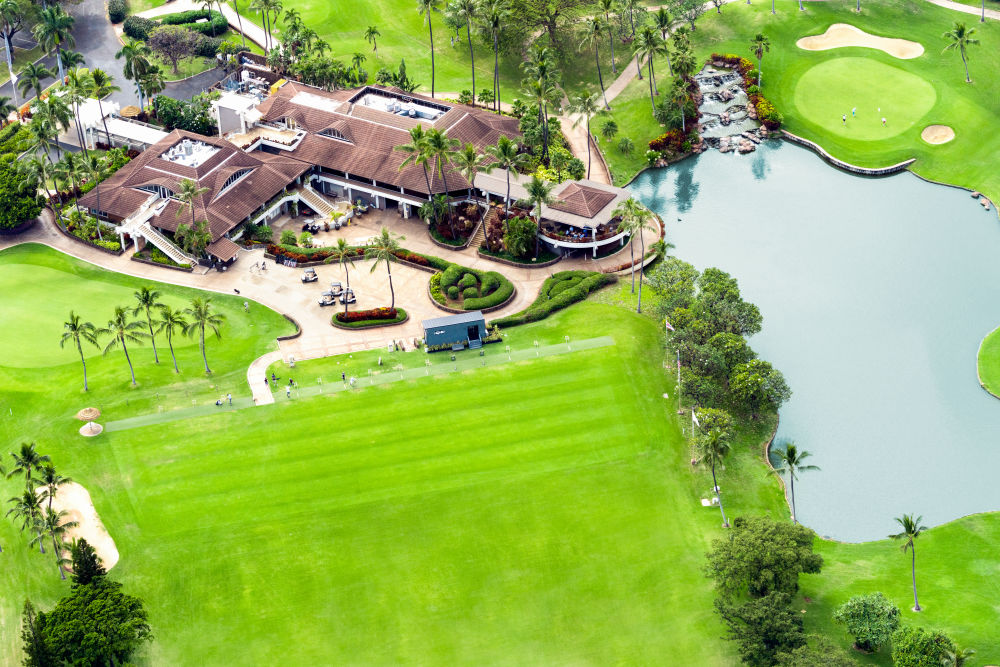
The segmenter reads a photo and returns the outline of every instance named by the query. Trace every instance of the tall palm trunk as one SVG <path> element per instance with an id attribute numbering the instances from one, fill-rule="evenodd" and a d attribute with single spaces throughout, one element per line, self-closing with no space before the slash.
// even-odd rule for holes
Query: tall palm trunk
<path id="1" fill-rule="evenodd" d="M 428 8 L 427 17 L 429 30 L 432 72 L 432 98 L 435 98 L 435 70 L 434 51 L 433 34 L 431 14 Z"/>
<path id="2" fill-rule="evenodd" d="M 473 45 L 471 39 L 471 20 L 467 20 L 467 38 L 470 51 L 472 83 L 472 106 L 476 107 L 476 94 L 475 71 L 475 59 Z"/>
<path id="3" fill-rule="evenodd" d="M 648 60 L 650 61 L 647 65 L 649 68 L 648 85 L 650 97 L 651 105 L 655 115 L 655 105 L 653 83 L 652 69 L 648 66 L 651 64 L 652 56 L 650 56 Z"/>
<path id="4" fill-rule="evenodd" d="M 147 310 L 147 323 L 153 349 L 154 353 L 154 363 L 159 364 L 158 356 L 158 352 L 156 347 L 155 338 L 153 331 L 151 319 L 149 312 Z"/>
<path id="5" fill-rule="evenodd" d="M 617 75 L 617 71 L 615 54 L 614 45 L 614 29 L 606 14 L 606 20 L 608 20 L 608 24 L 609 40 L 611 49 L 612 57 L 612 66 L 613 74 Z"/>
<path id="6" fill-rule="evenodd" d="M 635 61 L 637 70 L 638 78 L 639 80 L 643 80 L 643 76 L 640 63 L 640 58 L 637 52 L 635 56 Z"/>
<path id="7" fill-rule="evenodd" d="M 101 100 L 98 98 L 99 113 L 101 114 L 102 122 L 103 126 L 105 130 L 108 148 L 110 151 L 111 146 L 111 142 L 110 133 L 107 126 L 106 119 L 103 113 L 103 108 Z"/>
<path id="8" fill-rule="evenodd" d="M 960 51 L 962 58 L 966 74 L 966 82 L 970 84 L 971 80 L 969 73 L 966 56 L 964 45 Z"/>
<path id="9" fill-rule="evenodd" d="M 103 242 L 103 236 L 102 234 L 100 221 L 99 217 L 101 209 L 100 202 L 100 183 L 99 176 L 95 175 L 95 179 L 96 201 L 98 214 L 97 219 L 97 228 L 99 239 Z"/>
<path id="10" fill-rule="evenodd" d="M 172 344 L 172 336 L 168 330 L 167 338 L 169 347 L 175 370 L 175 373 L 179 374 L 179 370 L 177 364 L 176 358 Z"/>
<path id="11" fill-rule="evenodd" d="M 610 109 L 607 99 L 599 58 L 599 49 L 596 39 L 595 42 L 595 60 L 597 67 L 598 76 L 604 102 L 605 109 Z"/>
<path id="12" fill-rule="evenodd" d="M 637 307 L 637 313 L 641 313 L 642 286 L 643 284 L 643 265 L 645 258 L 645 252 L 644 239 L 642 235 L 643 230 L 640 227 L 639 232 L 641 249 L 639 273 L 639 285 Z"/>
<path id="13" fill-rule="evenodd" d="M 76 340 L 77 347 L 81 358 L 81 362 L 83 367 L 84 381 L 84 388 L 85 392 L 88 391 L 87 373 L 85 360 L 84 355 L 82 351 L 82 346 L 78 337 Z"/>
<path id="14" fill-rule="evenodd" d="M 921 612 L 921 608 L 918 601 L 917 592 L 915 573 L 915 546 L 912 546 L 911 549 L 912 560 L 911 561 L 911 566 L 912 584 L 914 596 L 915 605 L 914 606 L 914 611 Z"/>
<path id="15" fill-rule="evenodd" d="M 344 264 L 346 280 L 347 289 L 350 289 L 349 276 L 349 270 L 346 264 Z M 346 299 L 344 300 L 345 310 L 345 316 L 348 311 L 348 300 Z"/>
<path id="16" fill-rule="evenodd" d="M 659 96 L 658 87 L 655 80 L 655 69 L 652 54 L 649 59 L 649 76 L 652 82 L 655 96 Z"/>
<path id="17" fill-rule="evenodd" d="M 386 264 L 391 296 L 390 309 L 394 308 L 394 291 L 391 273 L 391 263 L 387 260 Z"/>
<path id="18" fill-rule="evenodd" d="M 792 514 L 793 524 L 797 524 L 797 514 L 795 500 L 794 481 L 794 477 L 790 475 L 790 486 L 792 509 Z"/>
<path id="19" fill-rule="evenodd" d="M 246 39 L 244 31 L 242 26 L 242 22 L 240 14 L 238 8 L 238 0 L 233 0 L 234 6 L 234 10 L 237 16 L 238 23 L 239 29 L 241 33 L 242 43 L 244 50 L 246 50 Z M 221 6 L 220 9 L 221 12 Z"/>
<path id="20" fill-rule="evenodd" d="M 44 534 L 41 528 L 36 527 L 36 531 L 38 538 L 39 549 L 41 554 L 45 554 L 43 543 L 43 538 Z"/>
<path id="21" fill-rule="evenodd" d="M 674 74 L 672 68 L 672 64 L 670 56 L 670 49 L 665 46 L 664 53 L 668 66 L 668 71 L 672 78 Z M 665 43 L 666 40 L 667 31 L 661 31 L 661 36 Z"/>
<path id="22" fill-rule="evenodd" d="M 65 571 L 62 564 L 62 556 L 58 547 L 54 532 L 49 534 L 52 540 L 53 549 L 57 562 L 62 581 L 66 579 Z"/>
<path id="23" fill-rule="evenodd" d="M 635 294 L 635 289 L 634 246 L 634 234 L 630 233 L 630 254 L 631 262 L 630 266 L 631 280 L 631 293 Z"/>
<path id="24" fill-rule="evenodd" d="M 425 163 L 422 165 L 428 192 L 428 201 L 432 201 L 433 195 L 431 183 L 429 179 L 429 174 Z"/>
<path id="25" fill-rule="evenodd" d="M 715 492 L 716 496 L 719 500 L 720 511 L 723 519 L 723 526 L 729 528 L 729 523 L 724 511 L 723 504 L 716 477 L 715 464 L 712 464 L 713 489 Z"/>
<path id="26" fill-rule="evenodd" d="M 495 56 L 494 69 L 494 111 L 499 114 L 500 110 L 499 79 L 499 68 L 498 57 L 499 51 L 498 38 L 496 34 L 494 34 L 493 40 L 494 58 Z"/>
<path id="27" fill-rule="evenodd" d="M 504 212 L 504 218 L 505 220 L 509 219 L 510 189 L 510 170 L 506 168 L 506 190 Z"/>
<path id="28" fill-rule="evenodd" d="M 211 371 L 207 362 L 207 358 L 205 346 L 205 329 L 203 324 L 200 329 L 200 343 L 201 351 L 203 355 L 203 359 L 205 367 L 205 373 L 210 375 Z"/>
<path id="29" fill-rule="evenodd" d="M 65 77 L 63 65 L 61 55 L 61 48 L 58 42 L 55 46 L 57 63 L 59 76 L 59 81 L 61 85 Z"/>
<path id="30" fill-rule="evenodd" d="M 132 386 L 136 386 L 136 381 L 133 366 L 130 357 L 127 350 L 127 346 L 124 337 L 120 337 L 124 353 L 129 366 L 131 377 Z"/>
<path id="31" fill-rule="evenodd" d="M 587 154 L 588 159 L 587 162 L 587 179 L 590 180 L 591 168 L 591 148 L 590 117 L 588 114 L 586 124 L 586 132 Z"/>

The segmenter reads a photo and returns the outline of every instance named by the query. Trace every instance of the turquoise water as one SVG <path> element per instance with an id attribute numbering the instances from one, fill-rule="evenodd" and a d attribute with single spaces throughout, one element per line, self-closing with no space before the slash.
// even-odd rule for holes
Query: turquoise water
<path id="1" fill-rule="evenodd" d="M 962 190 L 929 184 L 907 173 L 881 179 L 861 178 L 833 169 L 807 150 L 783 143 L 769 142 L 746 157 L 712 151 L 664 170 L 647 171 L 630 186 L 639 198 L 662 215 L 677 256 L 700 267 L 718 266 L 738 279 L 745 298 L 759 305 L 764 317 L 764 330 L 750 341 L 760 355 L 782 370 L 795 395 L 781 410 L 778 438 L 793 438 L 822 471 L 803 473 L 795 487 L 799 519 L 822 535 L 849 541 L 875 540 L 896 531 L 893 518 L 907 512 L 923 515 L 925 525 L 937 525 L 970 513 L 1000 509 L 1000 402 L 979 388 L 975 360 L 981 338 L 1000 324 L 1000 221 Z"/>

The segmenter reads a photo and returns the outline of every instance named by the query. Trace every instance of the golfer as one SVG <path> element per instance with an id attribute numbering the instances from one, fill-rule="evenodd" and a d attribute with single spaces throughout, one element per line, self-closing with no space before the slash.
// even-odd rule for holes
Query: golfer
<path id="1" fill-rule="evenodd" d="M 881 120 L 883 127 L 887 126 L 886 125 L 886 119 L 884 116 Z"/>
<path id="2" fill-rule="evenodd" d="M 852 110 L 852 118 L 856 117 L 856 107 L 853 107 Z"/>
<path id="3" fill-rule="evenodd" d="M 842 117 L 842 120 L 845 127 L 846 125 L 846 115 L 845 113 Z"/>

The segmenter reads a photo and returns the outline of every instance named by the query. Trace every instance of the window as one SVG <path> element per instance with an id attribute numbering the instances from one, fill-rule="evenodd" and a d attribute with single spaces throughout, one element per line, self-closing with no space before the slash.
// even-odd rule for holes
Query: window
<path id="1" fill-rule="evenodd" d="M 349 143 L 352 143 L 342 132 L 335 128 L 330 127 L 319 132 L 320 135 L 323 136 L 341 141 Z"/>
<path id="2" fill-rule="evenodd" d="M 252 171 L 252 169 L 241 169 L 231 175 L 225 182 L 220 190 L 219 195 L 220 196 L 226 192 L 231 187 Z"/>

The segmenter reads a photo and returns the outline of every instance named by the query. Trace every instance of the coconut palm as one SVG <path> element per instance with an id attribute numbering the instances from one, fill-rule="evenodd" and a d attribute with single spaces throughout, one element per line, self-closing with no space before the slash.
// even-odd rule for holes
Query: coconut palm
<path id="1" fill-rule="evenodd" d="M 56 5 L 39 11 L 39 21 L 33 30 L 33 37 L 48 51 L 56 49 L 59 78 L 60 82 L 64 77 L 64 70 L 61 58 L 61 51 L 64 46 L 72 47 L 76 43 L 71 31 L 75 21 L 74 17 L 66 13 L 60 6 Z"/>
<path id="2" fill-rule="evenodd" d="M 967 83 L 971 83 L 968 66 L 967 57 L 967 47 L 979 44 L 979 40 L 971 36 L 977 31 L 973 28 L 967 28 L 964 22 L 955 22 L 952 29 L 944 33 L 943 37 L 951 42 L 942 51 L 958 50 L 961 56 L 965 69 Z"/>
<path id="3" fill-rule="evenodd" d="M 164 90 L 166 85 L 162 70 L 159 65 L 149 65 L 147 70 L 139 79 L 137 85 L 140 90 L 140 94 L 151 101 L 151 106 L 155 104 L 155 96 Z"/>
<path id="4" fill-rule="evenodd" d="M 435 163 L 435 170 L 441 177 L 444 185 L 445 197 L 450 196 L 450 190 L 447 179 L 447 171 L 457 153 L 457 149 L 460 144 L 459 140 L 447 137 L 444 131 L 434 128 L 425 133 L 425 144 L 428 155 Z"/>
<path id="5" fill-rule="evenodd" d="M 25 161 L 23 159 L 19 164 L 24 171 L 25 176 L 38 182 L 44 190 L 46 194 L 46 200 L 45 205 L 51 209 L 52 205 L 52 194 L 48 188 L 48 181 L 53 178 L 54 171 L 46 152 L 46 157 L 42 158 L 35 154 Z M 33 152 L 40 148 L 44 150 L 48 145 L 47 141 L 31 133 L 31 147 L 28 149 Z"/>
<path id="6" fill-rule="evenodd" d="M 793 523 L 797 522 L 794 484 L 797 478 L 797 473 L 807 471 L 814 471 L 819 470 L 818 466 L 803 463 L 803 460 L 812 455 L 807 451 L 799 451 L 793 441 L 785 440 L 782 448 L 774 451 L 779 463 L 774 469 L 777 474 L 782 475 L 787 474 L 790 481 L 790 493 L 792 505 L 792 515 Z"/>
<path id="7" fill-rule="evenodd" d="M 185 208 L 190 209 L 191 219 L 191 227 L 195 228 L 195 203 L 202 194 L 210 190 L 206 187 L 199 187 L 197 183 L 190 179 L 185 178 L 180 181 L 180 186 L 179 190 L 176 194 L 176 198 L 183 204 L 179 207 L 175 216 L 179 216 Z"/>
<path id="8" fill-rule="evenodd" d="M 190 303 L 190 307 L 186 308 L 183 312 L 191 318 L 184 331 L 187 336 L 192 337 L 198 333 L 200 348 L 205 366 L 206 375 L 212 373 L 207 361 L 205 337 L 206 330 L 211 331 L 217 339 L 221 339 L 220 327 L 224 324 L 226 318 L 223 314 L 214 312 L 210 298 L 194 297 Z"/>
<path id="9" fill-rule="evenodd" d="M 500 114 L 500 89 L 499 64 L 500 36 L 510 12 L 510 0 L 480 0 L 479 15 L 481 24 L 490 37 L 494 54 L 493 88 L 494 96 L 494 111 Z"/>
<path id="10" fill-rule="evenodd" d="M 661 39 L 666 44 L 667 36 L 671 29 L 674 21 L 667 8 L 661 6 L 652 15 L 653 27 L 660 32 Z M 674 74 L 670 56 L 670 52 L 669 48 L 664 48 L 663 53 L 666 57 L 669 72 L 672 77 Z"/>
<path id="11" fill-rule="evenodd" d="M 662 39 L 652 26 L 645 26 L 640 32 L 636 40 L 636 56 L 645 59 L 647 67 L 648 77 L 648 82 L 651 104 L 655 112 L 655 104 L 654 95 L 658 95 L 655 83 L 654 63 L 655 57 L 663 52 L 666 47 Z"/>
<path id="12" fill-rule="evenodd" d="M 640 204 L 633 215 L 633 223 L 631 227 L 633 235 L 638 235 L 640 242 L 639 283 L 637 306 L 637 313 L 641 313 L 643 277 L 645 256 L 645 247 L 644 232 L 649 231 L 654 231 L 654 214 L 644 205 Z"/>
<path id="13" fill-rule="evenodd" d="M 163 305 L 159 300 L 161 293 L 146 286 L 143 286 L 133 294 L 138 304 L 132 310 L 133 316 L 137 316 L 142 313 L 145 314 L 149 335 L 154 353 L 154 363 L 159 363 L 153 326 L 153 310 L 162 309 Z"/>
<path id="14" fill-rule="evenodd" d="M 969 648 L 956 647 L 954 651 L 949 650 L 945 650 L 941 662 L 942 667 L 964 667 L 969 658 L 976 654 L 976 650 Z"/>
<path id="15" fill-rule="evenodd" d="M 66 579 L 64 564 L 67 562 L 59 545 L 65 541 L 65 536 L 69 529 L 77 527 L 80 523 L 70 520 L 65 520 L 69 513 L 64 510 L 56 511 L 49 508 L 44 514 L 40 526 L 42 531 L 32 541 L 40 544 L 45 535 L 50 536 L 57 564 L 62 580 Z"/>
<path id="16" fill-rule="evenodd" d="M 89 322 L 83 322 L 80 317 L 71 310 L 69 318 L 64 324 L 64 330 L 60 342 L 60 347 L 64 347 L 67 342 L 72 341 L 78 350 L 83 368 L 84 380 L 84 391 L 88 391 L 86 363 L 82 347 L 82 342 L 87 342 L 98 348 L 96 336 L 96 329 L 93 323 Z"/>
<path id="17" fill-rule="evenodd" d="M 348 245 L 347 241 L 343 238 L 337 238 L 337 245 L 332 248 L 330 257 L 324 262 L 328 264 L 337 263 L 345 269 L 346 286 L 350 290 L 349 271 L 349 267 L 354 266 L 354 260 L 357 254 L 354 248 Z M 346 299 L 344 300 L 345 310 L 345 315 L 348 311 L 348 303 Z"/>
<path id="18" fill-rule="evenodd" d="M 26 487 L 30 488 L 33 475 L 40 470 L 44 464 L 50 462 L 50 456 L 39 454 L 36 449 L 36 445 L 33 443 L 22 443 L 18 451 L 9 453 L 14 461 L 14 467 L 7 471 L 6 478 L 10 479 L 16 475 L 24 473 Z"/>
<path id="19" fill-rule="evenodd" d="M 610 106 L 607 100 L 605 87 L 603 81 L 603 77 L 600 65 L 599 52 L 599 45 L 604 27 L 600 16 L 593 16 L 585 22 L 584 38 L 581 43 L 581 48 L 593 43 L 595 52 L 595 59 L 601 92 L 603 99 L 604 108 L 610 110 Z"/>
<path id="20" fill-rule="evenodd" d="M 103 112 L 102 99 L 107 96 L 115 92 L 119 92 L 122 89 L 114 83 L 114 78 L 102 69 L 96 68 L 90 71 L 90 82 L 92 87 L 89 92 L 89 96 L 97 100 L 99 109 L 106 135 L 107 143 L 110 150 L 111 144 L 111 138 Z"/>
<path id="21" fill-rule="evenodd" d="M 417 0 L 417 12 L 423 16 L 429 30 L 429 37 L 431 58 L 432 74 L 431 97 L 435 97 L 435 73 L 434 50 L 432 19 L 432 13 L 439 10 L 441 0 Z"/>
<path id="22" fill-rule="evenodd" d="M 37 63 L 30 63 L 23 68 L 18 76 L 17 85 L 18 89 L 26 100 L 30 98 L 30 94 L 34 91 L 35 97 L 40 97 L 45 86 L 43 85 L 46 80 L 53 78 L 53 72 L 43 64 Z"/>
<path id="23" fill-rule="evenodd" d="M 686 89 L 686 82 L 682 79 L 678 77 L 672 81 L 671 96 L 671 102 L 677 106 L 680 112 L 682 127 L 682 132 L 686 134 L 686 107 L 689 100 L 689 95 Z"/>
<path id="24" fill-rule="evenodd" d="M 372 274 L 380 264 L 385 264 L 390 288 L 391 298 L 390 308 L 394 308 L 394 291 L 391 273 L 391 264 L 396 261 L 396 254 L 400 249 L 400 241 L 405 240 L 404 236 L 393 234 L 387 228 L 383 227 L 380 233 L 365 250 L 365 258 L 375 260 L 370 270 Z"/>
<path id="25" fill-rule="evenodd" d="M 110 336 L 110 339 L 103 351 L 104 355 L 120 346 L 126 358 L 130 372 L 132 385 L 136 386 L 136 381 L 133 366 L 127 348 L 127 343 L 141 344 L 143 339 L 148 335 L 142 331 L 142 323 L 136 320 L 130 320 L 128 312 L 123 306 L 117 306 L 113 318 L 108 322 L 107 326 L 100 329 L 96 332 L 99 337 Z"/>
<path id="26" fill-rule="evenodd" d="M 0 3 L 0 25 L 4 37 L 5 47 L 5 52 L 9 71 L 13 79 L 13 56 L 10 36 L 14 30 L 14 26 L 18 26 L 22 25 L 25 18 L 25 13 L 22 9 L 21 5 L 15 0 L 2 0 Z"/>
<path id="27" fill-rule="evenodd" d="M 373 46 L 373 51 L 376 58 L 378 58 L 377 45 L 377 38 L 381 36 L 381 35 L 378 29 L 375 25 L 369 25 L 364 34 L 366 41 Z"/>
<path id="28" fill-rule="evenodd" d="M 71 127 L 72 113 L 66 100 L 62 96 L 50 95 L 44 99 L 38 98 L 32 106 L 32 114 L 31 124 L 44 126 L 36 132 L 39 136 L 43 135 L 47 137 L 49 141 L 54 143 L 58 158 L 62 158 L 62 150 L 57 139 L 60 131 L 67 131 Z"/>
<path id="29" fill-rule="evenodd" d="M 144 107 L 143 98 L 143 92 L 140 82 L 143 76 L 147 73 L 151 66 L 152 51 L 143 41 L 128 37 L 126 37 L 123 46 L 115 55 L 115 59 L 124 59 L 123 74 L 127 80 L 132 81 L 136 84 L 140 99 L 140 107 Z"/>
<path id="30" fill-rule="evenodd" d="M 47 509 L 51 511 L 53 498 L 57 495 L 59 487 L 65 484 L 73 482 L 71 478 L 65 477 L 59 474 L 51 463 L 46 463 L 39 472 L 38 476 L 33 481 L 44 488 L 40 495 L 40 500 L 47 501 Z"/>
<path id="31" fill-rule="evenodd" d="M 468 193 L 469 199 L 473 198 L 473 186 L 476 175 L 481 171 L 488 173 L 493 169 L 492 165 L 487 165 L 487 157 L 479 153 L 475 145 L 471 143 L 466 143 L 461 149 L 455 152 L 451 159 L 451 163 L 462 175 L 469 183 Z"/>
<path id="32" fill-rule="evenodd" d="M 750 51 L 757 58 L 758 64 L 758 88 L 761 84 L 762 76 L 762 60 L 765 53 L 769 52 L 770 45 L 768 37 L 762 33 L 758 33 L 750 40 Z"/>
<path id="33" fill-rule="evenodd" d="M 206 248 L 212 240 L 211 233 L 206 220 L 199 220 L 193 225 L 183 224 L 179 225 L 173 238 L 183 251 L 197 257 L 201 256 Z"/>
<path id="34" fill-rule="evenodd" d="M 10 97 L 6 96 L 0 96 L 0 127 L 6 124 L 10 115 L 17 111 L 17 107 L 11 103 Z"/>
<path id="35" fill-rule="evenodd" d="M 54 166 L 54 174 L 56 179 L 62 181 L 68 188 L 72 187 L 73 195 L 78 196 L 80 192 L 79 181 L 83 175 L 84 167 L 83 169 L 84 156 L 78 153 L 66 152 L 58 162 Z M 76 199 L 73 204 L 79 209 L 79 203 Z"/>
<path id="36" fill-rule="evenodd" d="M 65 49 L 60 52 L 60 61 L 66 71 L 72 68 L 80 66 L 85 64 L 85 57 L 82 53 L 66 49 Z"/>
<path id="37" fill-rule="evenodd" d="M 591 134 L 590 125 L 592 117 L 600 112 L 600 97 L 595 93 L 591 95 L 581 95 L 574 98 L 571 102 L 570 111 L 579 115 L 573 124 L 574 128 L 584 121 L 587 137 L 587 178 L 590 179 L 591 163 Z"/>
<path id="38" fill-rule="evenodd" d="M 422 125 L 418 125 L 409 129 L 410 142 L 395 147 L 395 149 L 408 154 L 406 158 L 399 166 L 399 172 L 412 164 L 419 165 L 422 167 L 428 192 L 428 201 L 430 201 L 433 193 L 427 167 L 427 163 L 430 161 L 431 157 L 426 144 L 426 133 Z"/>
<path id="39" fill-rule="evenodd" d="M 101 191 L 100 193 L 101 183 L 111 172 L 107 161 L 105 157 L 99 157 L 95 155 L 87 155 L 82 158 L 79 163 L 79 169 L 81 173 L 94 183 L 96 195 L 96 206 L 99 213 L 102 209 L 100 203 Z M 100 224 L 98 222 L 97 229 L 99 238 L 103 240 Z"/>
<path id="40" fill-rule="evenodd" d="M 28 487 L 22 490 L 21 496 L 12 497 L 8 501 L 14 505 L 6 514 L 22 521 L 21 528 L 22 532 L 26 530 L 34 531 L 37 536 L 42 534 L 41 524 L 44 514 L 40 499 L 33 489 Z M 33 539 L 32 543 L 37 542 L 41 553 L 45 554 L 43 541 Z"/>
<path id="41" fill-rule="evenodd" d="M 520 153 L 518 144 L 507 136 L 502 134 L 498 139 L 497 144 L 485 148 L 486 154 L 493 159 L 493 168 L 499 168 L 505 170 L 506 182 L 506 191 L 504 203 L 504 218 L 509 217 L 510 199 L 510 173 L 526 165 L 530 159 L 529 155 Z"/>
<path id="42" fill-rule="evenodd" d="M 165 333 L 173 362 L 175 373 L 179 373 L 176 357 L 172 343 L 172 339 L 175 332 L 179 331 L 183 333 L 188 324 L 181 312 L 170 307 L 169 305 L 159 305 L 160 316 L 157 321 L 157 325 L 156 333 Z"/>
<path id="43" fill-rule="evenodd" d="M 611 18 L 614 13 L 615 7 L 615 0 L 600 0 L 599 8 L 604 17 L 604 21 L 603 26 L 607 28 L 612 58 L 612 72 L 617 75 L 617 71 L 614 46 L 615 39 L 614 34 L 614 23 Z"/>
<path id="44" fill-rule="evenodd" d="M 542 206 L 554 204 L 556 200 L 551 194 L 555 184 L 548 182 L 536 174 L 532 174 L 532 179 L 528 184 L 526 188 L 527 194 L 527 200 L 536 210 L 536 223 L 539 230 L 541 229 L 542 213 Z M 539 250 L 539 244 L 538 235 L 536 232 L 535 249 L 535 258 L 537 258 Z"/>
<path id="45" fill-rule="evenodd" d="M 889 535 L 890 539 L 902 541 L 901 548 L 903 552 L 911 551 L 911 569 L 912 583 L 914 598 L 914 603 L 913 611 L 917 612 L 922 611 L 918 601 L 915 573 L 915 541 L 926 528 L 926 527 L 920 524 L 922 517 L 918 515 L 914 520 L 913 515 L 905 514 L 901 517 L 894 518 L 895 520 L 903 529 L 900 533 Z"/>
<path id="46" fill-rule="evenodd" d="M 731 450 L 730 444 L 724 432 L 720 429 L 712 429 L 700 436 L 697 445 L 698 465 L 710 467 L 713 481 L 713 489 L 717 495 L 724 527 L 729 527 L 729 523 L 725 514 L 716 474 L 716 466 L 721 466 Z"/>
<path id="47" fill-rule="evenodd" d="M 619 230 L 629 235 L 630 258 L 631 258 L 630 266 L 631 280 L 632 283 L 631 292 L 635 294 L 635 282 L 634 239 L 636 232 L 635 226 L 637 218 L 636 213 L 641 205 L 638 200 L 633 197 L 630 197 L 618 204 L 612 214 L 615 217 L 619 218 Z"/>
<path id="48" fill-rule="evenodd" d="M 476 0 L 451 0 L 447 7 L 448 17 L 457 25 L 464 23 L 467 31 L 467 41 L 470 52 L 472 92 L 472 106 L 475 106 L 476 92 L 475 69 L 475 58 L 473 44 L 471 37 L 471 33 L 472 23 L 477 11 L 477 7 Z"/>

